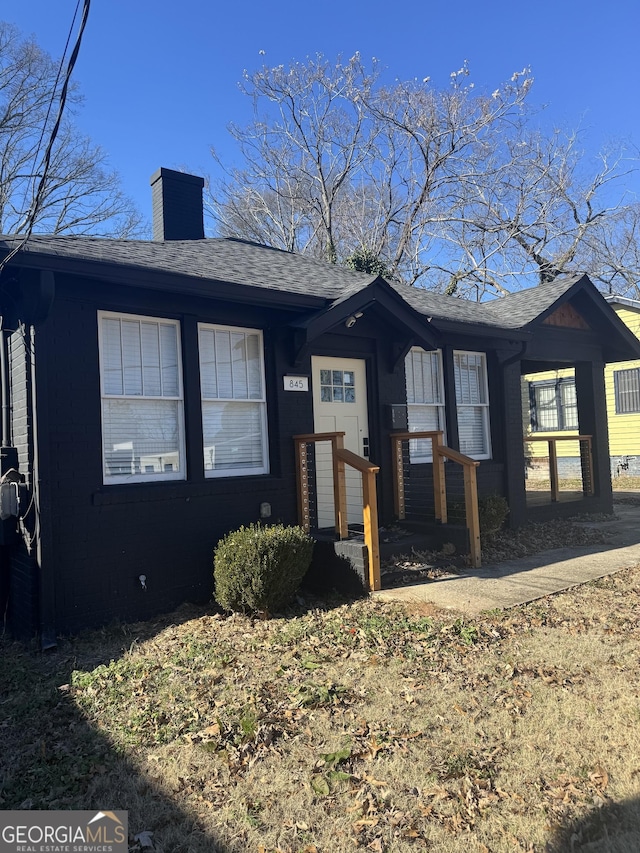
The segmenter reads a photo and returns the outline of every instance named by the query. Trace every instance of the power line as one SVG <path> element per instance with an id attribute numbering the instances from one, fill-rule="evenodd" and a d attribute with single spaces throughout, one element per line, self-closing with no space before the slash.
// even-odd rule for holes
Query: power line
<path id="1" fill-rule="evenodd" d="M 52 151 L 60 126 L 66 102 L 68 88 L 70 83 L 73 70 L 78 56 L 85 27 L 88 19 L 90 0 L 83 0 L 83 11 L 79 29 L 73 50 L 69 59 L 60 95 L 59 106 L 55 123 L 52 129 L 44 155 L 42 173 L 36 189 L 28 216 L 27 228 L 19 243 L 14 247 L 4 259 L 0 260 L 0 273 L 24 246 L 31 235 L 41 205 L 50 163 Z M 36 158 L 40 149 L 53 102 L 62 67 L 80 5 L 80 0 L 78 0 L 54 88 L 40 139 L 36 151 Z"/>
<path id="2" fill-rule="evenodd" d="M 55 81 L 53 86 L 41 132 L 33 159 L 33 173 L 37 174 L 38 158 L 43 140 L 47 129 L 52 108 L 58 91 L 58 87 L 69 45 L 77 17 L 80 4 L 80 0 L 78 0 L 74 13 L 67 37 L 64 49 L 59 63 Z M 35 192 L 33 192 L 30 208 L 32 210 L 35 200 Z"/>

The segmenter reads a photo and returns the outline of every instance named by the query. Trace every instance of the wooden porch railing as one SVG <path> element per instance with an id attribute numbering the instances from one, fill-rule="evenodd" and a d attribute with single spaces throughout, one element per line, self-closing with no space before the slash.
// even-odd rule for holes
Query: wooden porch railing
<path id="1" fill-rule="evenodd" d="M 345 466 L 350 466 L 362 475 L 363 514 L 364 541 L 367 548 L 369 589 L 373 591 L 381 589 L 376 479 L 379 468 L 368 460 L 344 448 L 344 432 L 329 432 L 294 436 L 296 459 L 298 510 L 299 523 L 308 533 L 311 523 L 309 501 L 309 476 L 307 456 L 307 444 L 330 441 L 333 477 L 335 531 L 340 540 L 348 539 L 346 483 Z"/>
<path id="2" fill-rule="evenodd" d="M 525 436 L 524 443 L 544 441 L 548 443 L 549 457 L 549 465 L 551 496 L 551 501 L 556 503 L 559 499 L 559 485 L 557 447 L 557 441 L 579 441 L 583 489 L 583 493 L 588 496 L 593 496 L 594 492 L 592 441 L 592 435 L 563 435 L 561 436 Z"/>
<path id="3" fill-rule="evenodd" d="M 477 568 L 481 566 L 481 549 L 476 470 L 480 463 L 476 460 L 443 445 L 443 431 L 426 431 L 422 432 L 391 432 L 394 488 L 394 503 L 396 515 L 399 520 L 405 519 L 405 495 L 404 472 L 402 444 L 406 441 L 421 439 L 430 439 L 432 444 L 433 476 L 435 512 L 436 519 L 444 524 L 448 521 L 447 508 L 446 481 L 444 460 L 448 459 L 461 465 L 463 469 L 466 523 L 469 533 L 471 566 Z"/>

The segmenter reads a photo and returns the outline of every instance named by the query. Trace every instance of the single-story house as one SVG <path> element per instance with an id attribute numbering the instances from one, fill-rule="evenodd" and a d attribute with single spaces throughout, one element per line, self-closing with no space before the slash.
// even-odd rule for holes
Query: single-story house
<path id="1" fill-rule="evenodd" d="M 612 476 L 640 476 L 640 360 L 608 363 L 605 368 L 605 380 L 609 433 L 610 465 Z M 552 372 L 546 371 L 530 374 L 523 377 L 524 422 L 527 434 L 533 436 L 560 436 L 578 432 L 578 422 L 574 371 L 570 368 L 560 368 Z M 634 335 L 640 339 L 640 301 L 613 295 L 604 298 Z M 559 472 L 562 477 L 577 477 L 581 468 L 576 442 L 562 441 L 557 447 Z M 530 478 L 547 477 L 548 465 L 547 443 L 543 442 L 531 442 L 527 445 L 528 471 Z"/>
<path id="2" fill-rule="evenodd" d="M 118 619 L 142 620 L 188 600 L 207 601 L 212 593 L 212 551 L 226 532 L 260 518 L 296 523 L 299 517 L 294 439 L 298 435 L 343 431 L 347 448 L 378 465 L 377 492 L 380 524 L 394 522 L 391 437 L 396 430 L 443 430 L 446 445 L 478 460 L 478 492 L 506 496 L 513 526 L 563 507 L 527 507 L 520 376 L 543 369 L 574 368 L 580 431 L 593 437 L 593 490 L 584 503 L 589 512 L 612 509 L 603 364 L 640 358 L 640 343 L 584 274 L 479 304 L 418 289 L 241 240 L 203 238 L 202 179 L 162 168 L 152 177 L 154 240 L 128 241 L 88 237 L 31 236 L 2 271 L 0 281 L 2 410 L 0 563 L 3 617 L 17 635 L 39 635 L 46 647 L 60 634 Z M 431 469 L 428 447 L 416 442 L 409 452 L 409 466 L 421 473 Z M 19 238 L 0 238 L 0 259 L 20 243 Z M 317 526 L 323 527 L 323 498 L 316 495 Z"/>

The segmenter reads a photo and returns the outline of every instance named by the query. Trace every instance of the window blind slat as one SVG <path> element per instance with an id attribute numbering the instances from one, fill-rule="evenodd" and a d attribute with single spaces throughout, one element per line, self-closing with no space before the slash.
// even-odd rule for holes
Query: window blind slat
<path id="1" fill-rule="evenodd" d="M 139 324 L 141 329 L 141 348 L 142 362 L 143 392 L 145 396 L 162 396 L 162 388 L 160 364 L 160 344 L 157 323 L 143 323 Z"/>
<path id="2" fill-rule="evenodd" d="M 143 395 L 142 370 L 140 325 L 139 321 L 123 320 L 121 324 L 122 351 L 124 384 L 124 394 L 128 396 L 139 396 Z"/>
<path id="3" fill-rule="evenodd" d="M 253 468 L 263 466 L 263 445 L 262 404 L 246 402 L 237 403 L 206 401 L 203 405 L 203 429 L 205 470 L 215 470 L 235 468 Z"/>
<path id="4" fill-rule="evenodd" d="M 233 399 L 233 382 L 231 368 L 231 346 L 230 333 L 225 330 L 215 332 L 215 353 L 217 373 L 218 391 L 218 396 L 222 398 Z"/>
<path id="5" fill-rule="evenodd" d="M 486 357 L 484 353 L 462 352 L 454 352 L 454 376 L 458 421 L 459 444 L 461 452 L 475 458 L 488 457 L 490 453 L 488 393 L 487 388 Z"/>
<path id="6" fill-rule="evenodd" d="M 161 475 L 173 477 L 184 475 L 182 455 L 183 431 L 183 410 L 180 395 L 180 368 L 178 344 L 178 324 L 149 318 L 119 317 L 104 315 L 100 318 L 101 328 L 100 363 L 103 389 L 102 414 L 104 482 L 121 482 L 129 479 L 142 481 L 146 476 Z"/>
<path id="7" fill-rule="evenodd" d="M 175 397 L 180 396 L 180 386 L 179 361 L 177 331 L 177 326 L 168 324 L 160 324 L 159 330 L 160 336 L 162 388 L 162 395 L 168 397 Z"/>
<path id="8" fill-rule="evenodd" d="M 439 351 L 426 351 L 415 347 L 406 355 L 405 368 L 408 420 L 409 431 L 417 432 L 422 431 L 444 430 L 444 413 L 441 368 L 441 359 Z M 409 447 L 410 459 L 413 464 L 423 463 L 432 461 L 432 447 L 430 439 L 410 440 Z"/>
<path id="9" fill-rule="evenodd" d="M 109 394 L 123 394 L 123 373 L 120 324 L 120 320 L 112 318 L 102 318 L 102 348 L 101 352 L 103 383 L 104 393 Z"/>
<path id="10" fill-rule="evenodd" d="M 200 360 L 201 390 L 203 399 L 214 399 L 218 397 L 215 353 L 215 334 L 213 330 L 209 329 L 199 329 L 199 350 Z"/>
<path id="11" fill-rule="evenodd" d="M 103 399 L 103 438 L 106 476 L 115 476 L 170 472 L 175 473 L 181 471 L 179 429 L 179 401 L 116 399 Z"/>
<path id="12" fill-rule="evenodd" d="M 259 333 L 241 329 L 216 328 L 201 326 L 199 330 L 202 401 L 202 414 L 205 470 L 212 474 L 231 472 L 261 473 L 267 471 L 266 452 L 267 445 L 261 338 Z"/>

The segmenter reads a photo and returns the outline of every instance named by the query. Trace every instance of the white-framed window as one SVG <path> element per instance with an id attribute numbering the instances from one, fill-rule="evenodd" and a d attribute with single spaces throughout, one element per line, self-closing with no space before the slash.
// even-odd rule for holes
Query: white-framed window
<path id="1" fill-rule="evenodd" d="M 486 354 L 481 352 L 454 351 L 454 375 L 458 422 L 459 444 L 460 452 L 475 459 L 489 459 L 491 454 L 489 419 L 489 402 L 486 363 Z"/>
<path id="2" fill-rule="evenodd" d="M 184 422 L 179 322 L 167 319 L 99 311 L 98 325 L 102 415 L 103 477 L 105 484 L 185 479 Z"/>
<path id="3" fill-rule="evenodd" d="M 426 351 L 418 347 L 413 347 L 407 355 L 405 361 L 406 390 L 407 394 L 408 424 L 409 432 L 445 430 L 444 390 L 441 351 Z M 423 463 L 432 461 L 432 443 L 430 439 L 409 441 L 410 463 Z"/>
<path id="4" fill-rule="evenodd" d="M 269 473 L 265 388 L 262 333 L 258 330 L 205 324 L 198 324 L 205 477 L 226 477 Z"/>
<path id="5" fill-rule="evenodd" d="M 572 430 L 578 430 L 578 414 L 575 380 L 572 376 L 549 380 L 529 382 L 530 400 L 530 424 L 533 432 Z"/>

